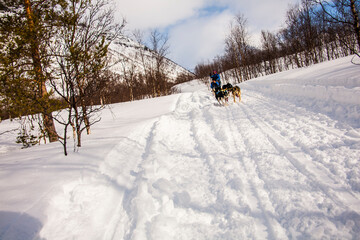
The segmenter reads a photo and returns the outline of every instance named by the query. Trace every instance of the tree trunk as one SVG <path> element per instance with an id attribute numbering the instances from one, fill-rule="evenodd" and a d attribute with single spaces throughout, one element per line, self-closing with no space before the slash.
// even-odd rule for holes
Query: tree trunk
<path id="1" fill-rule="evenodd" d="M 44 76 L 42 71 L 38 40 L 36 35 L 34 21 L 32 16 L 32 12 L 30 0 L 24 0 L 24 4 L 26 9 L 27 17 L 29 28 L 30 33 L 32 33 L 33 38 L 31 42 L 31 51 L 36 80 L 38 84 L 40 93 L 38 97 L 42 98 L 47 96 L 47 92 L 45 82 Z M 47 103 L 46 106 L 42 106 L 43 110 L 42 113 L 44 126 L 48 134 L 50 142 L 58 141 L 58 137 L 53 120 L 52 113 L 48 111 Z"/>
<path id="2" fill-rule="evenodd" d="M 91 133 L 90 122 L 87 112 L 87 109 L 85 105 L 82 105 L 82 113 L 84 120 L 85 125 L 87 133 L 88 136 Z"/>
<path id="3" fill-rule="evenodd" d="M 350 0 L 351 10 L 353 15 L 354 21 L 354 28 L 357 38 L 357 42 L 359 50 L 360 50 L 360 26 L 358 13 L 356 9 L 355 2 L 355 0 Z"/>

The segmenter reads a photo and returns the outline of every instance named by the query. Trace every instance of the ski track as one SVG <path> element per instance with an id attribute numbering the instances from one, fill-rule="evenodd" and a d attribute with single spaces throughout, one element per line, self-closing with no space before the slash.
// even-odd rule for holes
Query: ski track
<path id="1" fill-rule="evenodd" d="M 356 169 L 356 165 L 350 160 L 358 158 L 359 151 L 353 151 L 354 154 L 350 156 L 344 156 L 342 161 L 332 161 L 330 153 L 336 153 L 336 151 L 348 150 L 348 146 L 352 146 L 356 150 L 360 144 L 360 139 L 356 137 L 351 137 L 352 128 L 348 126 L 345 128 L 340 124 L 335 122 L 320 114 L 310 114 L 303 109 L 299 108 L 296 108 L 296 115 L 293 109 L 296 107 L 292 106 L 286 105 L 278 101 L 272 106 L 267 102 L 260 98 L 256 97 L 256 99 L 260 101 L 262 105 L 268 106 L 264 112 L 272 113 L 271 117 L 262 116 L 271 128 L 279 132 L 282 137 L 296 146 L 300 148 L 303 152 L 308 154 L 312 159 L 314 164 L 328 172 L 327 175 L 334 181 L 348 186 L 348 180 L 352 177 L 350 172 L 343 176 L 339 176 L 338 168 Z M 292 122 L 278 124 L 279 120 L 276 119 L 293 119 L 298 118 L 296 124 Z M 301 133 L 302 137 L 288 134 L 288 128 L 291 128 L 293 133 Z M 349 186 L 354 192 L 359 190 L 357 185 L 353 186 Z M 315 146 L 311 148 L 309 143 L 303 143 L 305 138 Z M 319 150 L 317 142 L 323 142 L 320 148 L 321 152 Z M 313 132 L 314 129 L 319 129 L 320 131 Z M 327 149 L 328 155 L 323 154 Z M 302 123 L 300 128 L 298 123 Z M 337 128 L 343 128 L 340 130 Z"/>
<path id="2" fill-rule="evenodd" d="M 286 149 L 292 149 L 296 153 L 292 155 L 291 151 L 286 152 L 289 159 L 292 159 L 294 166 L 298 166 L 301 171 L 306 175 L 315 177 L 321 175 L 320 179 L 328 179 L 323 183 L 326 185 L 332 185 L 332 188 L 336 189 L 340 182 L 342 188 L 345 182 L 345 181 L 334 173 L 328 170 L 329 166 L 325 166 L 323 162 L 319 161 L 322 157 L 313 150 L 309 149 L 303 145 L 294 140 L 286 134 L 282 134 L 283 129 L 276 128 L 284 124 L 275 124 L 272 117 L 267 117 L 262 114 L 255 108 L 252 109 L 253 116 L 248 115 L 249 119 L 253 119 L 254 124 L 261 128 L 267 135 L 269 139 L 280 152 L 285 152 Z M 298 119 L 297 124 L 292 124 L 290 123 L 286 124 L 287 128 L 294 127 L 293 132 L 299 132 L 300 131 L 305 132 L 310 131 L 307 126 L 312 125 L 312 138 L 316 138 L 329 141 L 333 148 L 338 148 L 345 145 L 344 142 L 349 141 L 359 142 L 359 140 L 353 140 L 348 137 L 341 136 L 340 134 L 336 133 L 336 129 L 333 128 L 330 130 L 318 124 L 310 124 L 306 117 L 302 117 L 301 119 Z M 260 112 L 271 113 L 281 119 L 292 119 L 287 116 L 282 117 L 283 114 L 295 116 L 292 112 L 290 108 L 284 109 L 277 107 L 271 107 L 271 105 L 266 102 L 264 110 Z M 311 163 L 307 162 L 306 166 L 316 165 L 311 168 L 315 171 L 311 174 L 311 169 L 308 170 L 301 166 L 300 161 L 302 159 L 312 159 Z M 352 198 L 359 198 L 359 196 L 354 196 L 354 194 L 348 191 L 352 189 L 349 185 L 347 189 L 340 189 L 343 191 L 352 196 L 347 196 L 346 199 L 355 201 L 357 200 Z M 260 99 L 261 101 L 261 105 L 264 105 L 265 101 Z M 314 129 L 319 129 L 320 131 L 313 132 Z M 274 104 L 274 106 L 278 106 L 278 104 Z M 353 158 L 357 158 L 355 154 Z M 319 184 L 323 188 L 327 188 Z M 298 154 L 298 157 L 293 156 Z"/>
<path id="3" fill-rule="evenodd" d="M 327 220 L 335 225 L 345 224 L 346 220 L 341 217 L 336 215 L 340 207 L 342 212 L 353 213 L 355 216 L 355 221 L 359 221 L 359 197 L 355 196 L 347 190 L 337 186 L 336 176 L 332 175 L 321 165 L 315 165 L 312 161 L 313 156 L 305 153 L 290 139 L 284 139 L 283 134 L 272 125 L 273 116 L 277 116 L 279 122 L 286 118 L 278 117 L 279 111 L 278 103 L 269 104 L 270 99 L 262 99 L 258 97 L 249 97 L 248 101 L 251 102 L 251 107 L 242 106 L 241 111 L 244 116 L 243 120 L 250 122 L 253 127 L 252 129 L 256 129 L 263 134 L 263 138 L 256 144 L 267 142 L 279 153 L 283 153 L 284 157 L 290 162 L 295 173 L 303 175 L 305 181 L 308 182 L 306 188 L 310 188 L 309 191 L 318 192 L 320 199 L 324 199 L 324 203 L 317 203 L 319 210 L 327 209 L 328 216 L 323 213 L 319 212 L 328 218 Z M 265 162 L 262 158 L 258 158 L 253 155 L 253 159 L 258 163 L 257 167 L 269 191 L 269 195 L 276 198 L 274 202 L 278 205 L 284 199 L 279 199 L 276 193 L 272 192 L 273 179 L 266 180 L 269 170 L 269 165 L 262 167 L 260 162 Z M 312 238 L 312 233 L 318 230 L 309 228 L 306 231 L 298 233 L 294 232 L 294 229 L 287 229 L 291 232 L 287 234 L 292 238 L 299 236 Z M 328 227 L 323 230 L 332 233 L 328 235 L 333 237 L 348 238 L 348 233 L 340 233 L 331 228 L 330 223 Z M 293 114 L 291 108 L 285 109 L 280 109 L 282 113 L 289 114 Z M 285 207 L 285 203 L 284 206 L 277 206 L 276 211 L 282 216 L 286 216 L 287 212 L 281 213 L 279 207 Z M 360 231 L 356 226 L 351 234 L 354 238 Z M 294 129 L 295 134 L 300 129 L 306 128 L 306 121 L 305 124 L 297 129 Z M 324 128 L 313 127 L 323 132 Z M 286 170 L 281 173 L 291 173 L 291 170 Z M 295 124 L 304 122 L 300 118 Z M 263 116 L 270 113 L 272 117 Z M 312 115 L 308 111 L 305 115 Z M 278 122 L 275 126 L 282 126 Z M 326 178 L 325 182 L 319 181 Z M 247 142 L 253 141 L 255 139 L 251 139 Z M 338 137 L 338 133 L 333 135 Z M 247 147 L 252 147 L 249 143 Z M 261 135 L 258 133 L 259 140 Z M 300 223 L 304 223 L 304 219 Z M 297 212 L 294 219 L 298 214 Z M 302 229 L 296 229 L 297 231 Z"/>
<path id="4" fill-rule="evenodd" d="M 262 151 L 268 151 L 266 146 L 263 147 L 261 143 L 254 142 L 255 139 L 247 132 L 248 128 L 248 123 L 244 123 L 243 117 L 237 116 L 234 113 L 234 107 L 228 110 L 232 116 L 229 119 L 229 125 L 233 126 L 231 130 L 233 135 L 232 140 L 237 145 L 237 149 L 241 149 L 239 153 L 241 157 L 241 162 L 248 176 L 246 177 L 249 187 L 255 198 L 255 202 L 261 211 L 261 215 L 265 222 L 268 233 L 267 239 L 287 239 L 286 235 L 286 231 L 280 224 L 274 208 L 274 204 L 270 196 L 265 182 L 257 164 L 258 156 Z M 238 120 L 244 128 L 237 124 Z"/>
<path id="5" fill-rule="evenodd" d="M 218 106 L 215 99 L 208 92 L 199 91 L 179 95 L 174 111 L 142 125 L 121 141 L 108 153 L 100 167 L 100 173 L 92 178 L 70 183 L 64 187 L 64 194 L 54 199 L 52 203 L 58 211 L 53 218 L 62 218 L 64 223 L 68 223 L 64 231 L 62 240 L 72 236 L 77 239 L 85 239 L 82 232 L 72 232 L 79 225 L 89 224 L 87 216 L 92 215 L 108 220 L 107 226 L 98 226 L 94 233 L 94 239 L 119 239 L 130 240 L 153 239 L 345 239 L 356 238 L 360 232 L 360 207 L 359 195 L 352 193 L 352 186 L 347 183 L 349 176 L 336 176 L 336 166 L 330 161 L 325 162 L 327 152 L 323 153 L 309 148 L 309 144 L 298 142 L 297 134 L 308 134 L 319 141 L 326 136 L 324 144 L 335 144 L 339 150 L 343 146 L 342 142 L 349 141 L 356 147 L 360 139 L 345 136 L 326 118 L 282 102 L 271 102 L 272 98 L 250 91 L 242 96 L 242 103 L 231 103 L 225 107 Z M 62 215 L 60 210 L 64 207 L 83 212 L 84 217 L 67 222 L 72 216 Z M 112 212 L 97 208 L 102 204 L 113 204 Z M 103 194 L 110 194 L 104 203 L 102 198 Z M 98 182 L 99 188 L 90 187 L 94 182 Z M 83 194 L 87 188 L 91 193 Z M 348 160 L 345 164 L 350 165 L 352 161 Z"/>

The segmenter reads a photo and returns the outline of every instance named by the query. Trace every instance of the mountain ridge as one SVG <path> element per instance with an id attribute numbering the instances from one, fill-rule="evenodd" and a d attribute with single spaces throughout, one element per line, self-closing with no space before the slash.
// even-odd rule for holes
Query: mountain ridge
<path id="1" fill-rule="evenodd" d="M 120 39 L 115 41 L 111 44 L 109 48 L 112 59 L 113 65 L 110 70 L 118 74 L 122 77 L 124 76 L 124 72 L 128 71 L 133 70 L 137 73 L 145 74 L 145 70 L 146 71 L 156 66 L 156 58 L 160 55 L 145 45 L 139 43 L 124 35 Z M 172 60 L 165 56 L 164 57 L 164 62 L 162 66 L 165 74 L 170 82 L 174 83 L 179 75 L 184 75 L 195 76 L 192 72 L 181 66 Z"/>

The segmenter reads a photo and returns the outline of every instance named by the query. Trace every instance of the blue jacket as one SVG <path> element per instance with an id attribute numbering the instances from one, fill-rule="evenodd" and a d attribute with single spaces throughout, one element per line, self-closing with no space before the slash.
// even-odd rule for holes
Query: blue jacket
<path id="1" fill-rule="evenodd" d="M 216 74 L 211 75 L 210 77 L 212 80 L 216 80 L 216 81 L 218 84 L 220 88 L 222 84 L 221 85 L 220 75 L 216 73 Z"/>
<path id="2" fill-rule="evenodd" d="M 217 81 L 215 82 L 211 82 L 211 87 L 210 85 L 211 89 L 217 88 L 215 87 L 220 87 L 219 82 Z"/>
<path id="3" fill-rule="evenodd" d="M 218 81 L 220 81 L 220 75 L 216 73 L 217 74 L 214 74 L 210 76 L 211 78 L 212 79 Z"/>

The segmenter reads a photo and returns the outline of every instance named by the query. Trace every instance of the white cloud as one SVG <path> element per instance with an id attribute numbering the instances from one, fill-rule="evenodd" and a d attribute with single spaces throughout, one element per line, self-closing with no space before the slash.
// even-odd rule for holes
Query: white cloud
<path id="1" fill-rule="evenodd" d="M 223 53 L 225 37 L 228 31 L 227 27 L 230 20 L 233 16 L 230 11 L 225 11 L 220 14 L 207 16 L 199 18 L 194 18 L 184 22 L 183 23 L 173 27 L 169 32 L 170 36 L 171 52 L 169 57 L 188 68 L 193 68 L 200 61 L 212 60 L 212 58 Z"/>
<path id="2" fill-rule="evenodd" d="M 124 0 L 117 0 L 117 15 L 126 19 L 130 28 L 136 29 L 145 30 L 149 28 L 161 28 L 173 24 L 183 19 L 187 19 L 197 13 L 195 12 L 204 5 L 205 1 L 206 0 L 143 0 L 139 1 L 133 0 L 134 1 Z"/>
<path id="3" fill-rule="evenodd" d="M 245 9 L 244 14 L 248 20 L 250 24 L 260 30 L 277 30 L 278 27 L 285 22 L 286 12 L 289 8 L 289 4 L 293 4 L 300 1 L 298 0 L 270 0 L 272 1 L 264 0 L 258 0 L 256 1 L 249 1 L 245 3 L 245 5 L 243 1 L 235 1 L 237 10 L 241 11 Z"/>
<path id="4" fill-rule="evenodd" d="M 169 57 L 173 60 L 188 68 L 193 68 L 195 65 L 203 60 L 212 60 L 215 56 L 223 54 L 225 36 L 228 32 L 228 27 L 231 19 L 238 13 L 242 14 L 247 18 L 248 28 L 254 45 L 259 45 L 260 41 L 260 34 L 261 30 L 276 31 L 285 23 L 285 17 L 289 4 L 297 3 L 301 0 L 254 0 L 250 1 L 246 0 L 135 0 L 131 1 L 127 0 L 116 0 L 117 4 L 117 16 L 125 17 L 128 23 L 127 28 L 131 30 L 138 29 L 145 31 L 156 28 L 161 29 L 166 29 L 169 33 L 171 48 Z"/>

